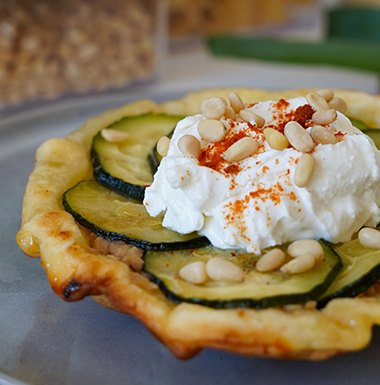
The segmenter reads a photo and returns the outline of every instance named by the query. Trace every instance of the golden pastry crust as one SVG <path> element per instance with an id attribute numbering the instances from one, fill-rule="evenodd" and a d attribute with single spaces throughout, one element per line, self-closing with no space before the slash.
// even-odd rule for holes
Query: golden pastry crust
<path id="1" fill-rule="evenodd" d="M 36 166 L 29 179 L 24 198 L 21 229 L 17 235 L 17 242 L 27 255 L 40 258 L 53 290 L 64 300 L 73 301 L 91 295 L 101 304 L 114 310 L 133 315 L 141 320 L 159 340 L 166 344 L 179 358 L 189 358 L 205 347 L 212 347 L 248 355 L 319 360 L 341 353 L 362 349 L 370 342 L 373 324 L 380 324 L 380 297 L 374 289 L 369 297 L 333 299 L 322 311 L 299 306 L 294 308 L 272 308 L 263 310 L 245 309 L 215 309 L 188 303 L 176 304 L 167 299 L 157 286 L 112 255 L 104 255 L 92 247 L 88 231 L 83 229 L 64 209 L 62 203 L 62 194 L 81 180 L 92 178 L 92 168 L 89 155 L 92 137 L 101 129 L 125 116 L 153 112 L 162 112 L 187 115 L 199 113 L 202 100 L 210 96 L 220 96 L 227 99 L 230 92 L 237 92 L 245 102 L 284 99 L 307 94 L 311 90 L 269 91 L 250 89 L 216 89 L 192 93 L 179 100 L 169 101 L 159 105 L 149 100 L 135 102 L 92 119 L 64 139 L 51 139 L 41 145 L 36 154 Z M 348 105 L 348 115 L 362 120 L 371 127 L 380 127 L 380 97 L 359 92 L 335 90 L 335 95 L 344 99 Z"/>

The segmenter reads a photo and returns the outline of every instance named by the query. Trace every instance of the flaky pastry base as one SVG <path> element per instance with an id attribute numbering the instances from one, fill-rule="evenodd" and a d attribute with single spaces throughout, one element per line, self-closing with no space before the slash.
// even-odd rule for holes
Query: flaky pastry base
<path id="1" fill-rule="evenodd" d="M 216 89 L 192 93 L 181 99 L 159 105 L 149 100 L 138 101 L 118 109 L 109 111 L 96 118 L 91 119 L 65 138 L 55 138 L 47 141 L 37 150 L 35 168 L 30 176 L 23 201 L 22 224 L 16 240 L 26 255 L 40 258 L 53 290 L 64 300 L 73 301 L 91 295 L 101 304 L 117 311 L 133 315 L 142 321 L 157 338 L 169 347 L 175 355 L 183 359 L 191 357 L 206 347 L 210 347 L 253 356 L 258 356 L 320 360 L 340 353 L 354 351 L 364 348 L 370 342 L 373 324 L 380 324 L 380 295 L 374 290 L 367 297 L 334 299 L 322 310 L 300 308 L 290 311 L 283 308 L 271 308 L 262 310 L 246 309 L 215 309 L 188 303 L 175 304 L 166 298 L 155 284 L 147 284 L 147 280 L 120 260 L 94 252 L 90 246 L 88 232 L 79 226 L 70 214 L 65 211 L 62 204 L 62 194 L 83 179 L 93 179 L 89 152 L 93 136 L 101 129 L 125 116 L 153 112 L 163 112 L 181 115 L 191 115 L 200 112 L 200 105 L 204 98 L 212 96 L 221 96 L 227 99 L 231 91 L 237 92 L 245 102 L 285 99 L 307 94 L 311 90 L 271 91 L 244 88 L 240 89 Z M 362 120 L 371 127 L 380 127 L 380 97 L 359 92 L 334 90 L 336 96 L 342 97 L 348 104 L 348 115 Z"/>

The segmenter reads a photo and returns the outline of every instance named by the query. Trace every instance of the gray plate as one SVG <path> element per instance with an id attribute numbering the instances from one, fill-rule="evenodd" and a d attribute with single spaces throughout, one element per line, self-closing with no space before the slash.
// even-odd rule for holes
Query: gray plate
<path id="1" fill-rule="evenodd" d="M 116 107 L 141 96 L 137 93 L 131 96 L 104 96 L 65 101 L 12 114 L 0 120 L 0 206 L 2 210 L 0 226 L 1 253 L 0 264 L 0 373 L 0 385 L 21 384 L 89 384 L 93 385 L 142 384 L 182 385 L 193 384 L 282 384 L 379 384 L 380 334 L 376 329 L 373 341 L 369 348 L 359 353 L 344 355 L 322 362 L 293 361 L 253 358 L 207 349 L 191 360 L 180 361 L 148 332 L 142 324 L 132 317 L 107 310 L 89 298 L 76 303 L 65 303 L 52 292 L 43 269 L 38 260 L 26 257 L 17 246 L 15 237 L 20 225 L 22 198 L 28 177 L 34 166 L 34 156 L 37 146 L 49 137 L 66 135 L 90 117 L 98 114 L 107 109 Z M 179 94 L 150 92 L 151 96 L 158 101 L 180 96 Z"/>

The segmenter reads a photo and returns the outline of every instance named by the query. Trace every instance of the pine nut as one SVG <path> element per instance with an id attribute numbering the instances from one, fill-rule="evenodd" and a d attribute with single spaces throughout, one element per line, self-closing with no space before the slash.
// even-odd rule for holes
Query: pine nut
<path id="1" fill-rule="evenodd" d="M 204 100 L 201 105 L 201 110 L 203 115 L 208 119 L 219 119 L 224 116 L 225 110 L 225 106 L 226 106 L 224 102 L 221 98 L 217 97 L 212 97 Z"/>
<path id="2" fill-rule="evenodd" d="M 284 130 L 284 134 L 292 146 L 299 151 L 303 152 L 307 152 L 311 151 L 314 147 L 314 143 L 312 139 L 308 133 L 299 123 L 293 121 L 288 123 L 287 123 Z"/>
<path id="3" fill-rule="evenodd" d="M 317 111 L 319 111 L 329 109 L 329 106 L 325 99 L 320 95 L 315 92 L 313 92 L 306 95 L 306 99 L 311 106 Z"/>
<path id="4" fill-rule="evenodd" d="M 311 301 L 307 301 L 304 305 L 304 308 L 308 310 L 312 310 L 316 309 L 317 305 L 317 301 L 313 300 L 309 300 Z"/>
<path id="5" fill-rule="evenodd" d="M 178 147 L 179 149 L 185 156 L 198 159 L 200 152 L 201 145 L 200 144 L 199 140 L 195 137 L 191 135 L 183 135 L 178 141 Z"/>
<path id="6" fill-rule="evenodd" d="M 346 113 L 348 107 L 347 106 L 346 102 L 342 99 L 338 97 L 334 97 L 328 104 L 330 109 L 331 108 L 332 108 L 344 114 Z"/>
<path id="7" fill-rule="evenodd" d="M 225 129 L 223 125 L 219 120 L 207 119 L 205 120 L 201 120 L 198 125 L 198 131 L 202 138 L 203 139 L 209 142 L 216 142 L 222 139 L 225 135 Z"/>
<path id="8" fill-rule="evenodd" d="M 265 119 L 260 116 L 252 111 L 247 109 L 244 109 L 240 111 L 239 114 L 242 120 L 252 122 L 250 121 L 254 121 L 258 128 L 262 128 L 265 124 Z"/>
<path id="9" fill-rule="evenodd" d="M 323 97 L 326 101 L 326 102 L 330 102 L 333 98 L 334 96 L 334 92 L 330 89 L 324 89 L 316 91 L 316 93 Z"/>
<path id="10" fill-rule="evenodd" d="M 163 157 L 165 157 L 167 155 L 169 148 L 170 143 L 170 139 L 168 137 L 164 136 L 162 137 L 161 137 L 157 143 L 156 149 L 157 147 L 157 152 Z"/>
<path id="11" fill-rule="evenodd" d="M 230 104 L 233 109 L 236 112 L 234 113 L 239 113 L 240 111 L 241 110 L 245 108 L 245 106 L 242 100 L 238 94 L 234 92 L 229 94 L 229 98 Z"/>
<path id="12" fill-rule="evenodd" d="M 256 140 L 251 137 L 244 137 L 236 142 L 228 148 L 226 152 L 224 153 L 224 157 L 227 161 L 232 162 L 236 162 L 244 159 L 256 153 L 258 146 Z"/>
<path id="13" fill-rule="evenodd" d="M 304 307 L 300 304 L 287 304 L 289 305 L 284 305 L 283 308 L 285 311 L 291 313 L 302 310 L 303 308 Z"/>
<path id="14" fill-rule="evenodd" d="M 317 144 L 327 145 L 325 144 L 335 144 L 336 142 L 336 138 L 334 134 L 328 129 L 324 127 L 317 125 L 312 128 L 310 135 Z"/>
<path id="15" fill-rule="evenodd" d="M 380 232 L 377 230 L 373 228 L 366 227 L 361 229 L 358 234 L 358 238 L 361 245 L 365 247 L 371 248 L 380 249 Z"/>
<path id="16" fill-rule="evenodd" d="M 307 154 L 302 154 L 298 161 L 295 172 L 294 177 L 294 182 L 296 186 L 301 187 L 306 187 L 309 182 L 313 174 L 315 163 L 315 162 L 311 155 Z"/>
<path id="17" fill-rule="evenodd" d="M 274 270 L 278 268 L 284 263 L 285 257 L 285 253 L 280 249 L 273 249 L 261 257 L 258 261 L 256 265 L 256 270 L 260 272 L 266 272 Z"/>
<path id="18" fill-rule="evenodd" d="M 222 97 L 217 97 L 220 98 L 222 100 L 226 107 L 227 105 L 228 107 L 228 103 L 226 99 Z"/>
<path id="19" fill-rule="evenodd" d="M 297 274 L 305 272 L 309 270 L 313 267 L 315 263 L 315 259 L 313 255 L 306 254 L 302 256 L 294 259 L 282 266 L 280 270 L 284 273 L 291 274 Z"/>
<path id="20" fill-rule="evenodd" d="M 317 124 L 326 125 L 331 123 L 336 120 L 337 116 L 337 112 L 333 109 L 326 109 L 328 110 L 323 110 L 315 112 L 312 117 L 312 120 Z"/>
<path id="21" fill-rule="evenodd" d="M 207 281 L 206 265 L 204 262 L 200 261 L 196 261 L 188 264 L 182 267 L 179 272 L 179 276 L 183 279 L 191 283 L 196 284 L 201 284 Z"/>
<path id="22" fill-rule="evenodd" d="M 114 129 L 102 129 L 101 131 L 101 135 L 107 142 L 114 143 L 122 142 L 128 139 L 129 137 L 129 133 Z"/>
<path id="23" fill-rule="evenodd" d="M 243 280 L 244 276 L 242 269 L 233 263 L 227 260 L 220 258 L 216 257 L 210 259 L 206 264 L 206 271 L 208 276 L 212 279 L 216 281 L 239 282 Z"/>
<path id="24" fill-rule="evenodd" d="M 289 142 L 287 138 L 280 132 L 275 129 L 271 128 L 267 128 L 263 130 L 263 131 L 265 138 L 267 141 L 269 146 L 273 149 L 281 151 L 288 147 L 289 146 Z"/>
<path id="25" fill-rule="evenodd" d="M 224 116 L 227 118 L 234 120 L 236 120 L 236 114 L 233 108 L 229 106 L 226 106 L 225 108 L 225 112 Z"/>
<path id="26" fill-rule="evenodd" d="M 298 240 L 291 243 L 288 248 L 287 252 L 290 256 L 294 258 L 298 258 L 306 254 L 311 255 L 316 259 L 316 261 L 320 260 L 324 257 L 324 252 L 322 247 L 317 240 L 310 239 L 306 239 L 302 240 Z"/>

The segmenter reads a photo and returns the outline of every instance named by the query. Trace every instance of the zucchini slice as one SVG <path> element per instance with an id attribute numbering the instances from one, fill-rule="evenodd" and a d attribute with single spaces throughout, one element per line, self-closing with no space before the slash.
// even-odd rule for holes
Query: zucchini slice
<path id="1" fill-rule="evenodd" d="M 148 155 L 148 161 L 151 171 L 153 175 L 156 173 L 159 166 L 162 160 L 162 156 L 158 153 L 157 148 L 157 143 Z"/>
<path id="2" fill-rule="evenodd" d="M 111 143 L 106 141 L 99 132 L 95 137 L 92 144 L 91 155 L 94 171 L 94 176 L 96 180 L 122 195 L 141 201 L 144 197 L 145 187 L 150 185 L 153 180 L 153 176 L 150 165 L 148 160 L 148 156 L 160 137 L 166 135 L 171 132 L 182 117 L 162 114 L 147 114 L 143 115 L 126 117 L 108 127 L 129 133 L 129 138 L 125 141 L 117 143 Z"/>
<path id="3" fill-rule="evenodd" d="M 99 236 L 114 241 L 120 240 L 134 245 L 147 250 L 172 250 L 202 247 L 209 244 L 208 239 L 195 233 L 183 235 L 162 227 L 162 217 L 151 217 L 147 212 L 143 204 L 129 199 L 112 191 L 95 181 L 83 181 L 67 191 L 66 191 L 63 197 L 63 203 L 66 210 L 83 226 L 89 229 Z"/>
<path id="4" fill-rule="evenodd" d="M 154 175 L 156 173 L 159 166 L 161 162 L 163 157 L 158 153 L 157 148 L 157 142 L 156 144 L 153 149 L 152 149 L 148 155 L 148 162 L 150 166 L 152 174 Z M 170 139 L 171 139 L 174 132 L 174 130 L 168 134 L 164 136 L 166 136 Z"/>
<path id="5" fill-rule="evenodd" d="M 260 273 L 254 268 L 259 256 L 236 250 L 222 250 L 211 246 L 191 251 L 161 252 L 146 252 L 144 258 L 144 270 L 148 277 L 158 285 L 168 298 L 176 302 L 187 302 L 199 304 L 215 308 L 225 308 L 246 307 L 259 309 L 288 304 L 303 303 L 317 298 L 328 288 L 339 272 L 342 266 L 339 256 L 323 241 L 320 241 L 325 254 L 324 260 L 316 264 L 311 270 L 301 274 L 289 275 L 276 270 L 270 273 Z M 197 261 L 206 262 L 214 256 L 227 259 L 241 267 L 244 272 L 244 280 L 240 283 L 234 283 L 218 282 L 210 280 L 200 285 L 192 284 L 179 277 L 179 270 L 186 264 Z M 288 245 L 283 245 L 282 249 L 286 249 Z"/>
<path id="6" fill-rule="evenodd" d="M 362 121 L 358 119 L 353 118 L 349 118 L 351 122 L 355 127 L 359 129 L 365 134 L 369 136 L 374 142 L 377 148 L 380 149 L 380 129 L 376 128 L 369 128 L 367 124 Z"/>
<path id="7" fill-rule="evenodd" d="M 362 132 L 370 137 L 374 142 L 377 148 L 380 149 L 380 129 L 372 129 L 368 128 L 370 129 L 362 129 Z"/>
<path id="8" fill-rule="evenodd" d="M 380 279 L 380 250 L 367 248 L 361 245 L 358 238 L 347 243 L 334 247 L 335 252 L 340 256 L 343 264 L 343 268 L 335 280 L 325 293 L 319 298 L 319 306 L 322 307 L 331 299 L 339 297 L 354 297 L 367 290 Z"/>
<path id="9" fill-rule="evenodd" d="M 369 129 L 368 125 L 364 122 L 361 120 L 355 118 L 349 117 L 349 119 L 354 127 L 355 127 L 361 130 Z"/>

